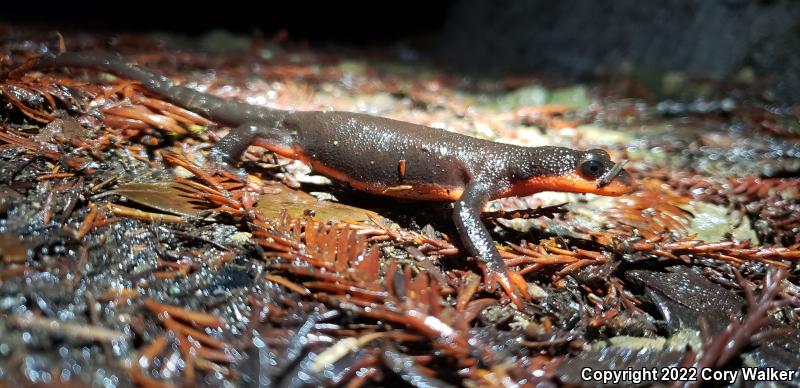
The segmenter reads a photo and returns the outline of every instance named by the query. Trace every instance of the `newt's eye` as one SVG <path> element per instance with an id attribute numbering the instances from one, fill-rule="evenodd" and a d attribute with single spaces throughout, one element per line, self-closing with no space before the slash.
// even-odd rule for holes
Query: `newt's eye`
<path id="1" fill-rule="evenodd" d="M 602 163 L 597 160 L 586 160 L 580 164 L 580 171 L 583 176 L 590 179 L 595 179 L 599 178 L 602 174 Z"/>

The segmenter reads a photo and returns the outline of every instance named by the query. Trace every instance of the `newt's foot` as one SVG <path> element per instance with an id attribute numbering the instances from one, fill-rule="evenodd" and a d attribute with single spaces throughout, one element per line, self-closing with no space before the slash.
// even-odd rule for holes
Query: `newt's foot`
<path id="1" fill-rule="evenodd" d="M 484 276 L 484 282 L 487 292 L 494 292 L 497 283 L 499 283 L 504 291 L 515 305 L 521 309 L 524 305 L 523 298 L 530 301 L 530 296 L 527 290 L 527 284 L 522 276 L 518 272 L 510 270 L 507 268 L 495 268 L 491 265 L 481 264 Z"/>
<path id="2" fill-rule="evenodd" d="M 234 167 L 234 161 L 232 160 L 226 155 L 213 148 L 212 148 L 209 154 L 208 160 L 209 170 L 214 173 L 219 174 L 226 172 L 232 175 L 243 182 L 247 182 L 247 172 L 243 169 Z"/>

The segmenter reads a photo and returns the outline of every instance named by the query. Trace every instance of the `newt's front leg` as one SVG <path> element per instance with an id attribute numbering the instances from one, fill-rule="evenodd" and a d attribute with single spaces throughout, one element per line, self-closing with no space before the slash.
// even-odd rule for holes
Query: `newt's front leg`
<path id="1" fill-rule="evenodd" d="M 529 298 L 524 280 L 519 274 L 508 269 L 499 253 L 489 232 L 482 222 L 480 216 L 481 210 L 495 192 L 501 190 L 497 186 L 497 180 L 480 176 L 474 178 L 466 187 L 461 197 L 455 204 L 453 216 L 455 225 L 462 239 L 462 243 L 468 252 L 483 262 L 484 280 L 488 292 L 492 292 L 497 281 L 516 305 L 522 307 L 521 293 L 525 298 Z"/>
<path id="2" fill-rule="evenodd" d="M 294 133 L 283 129 L 277 124 L 271 123 L 257 122 L 255 123 L 245 123 L 234 128 L 215 145 L 214 145 L 209 154 L 212 167 L 219 170 L 226 170 L 241 178 L 246 177 L 246 173 L 242 170 L 235 168 L 235 164 L 239 161 L 246 150 L 251 145 L 258 145 L 283 156 L 294 157 L 294 148 L 295 144 Z"/>

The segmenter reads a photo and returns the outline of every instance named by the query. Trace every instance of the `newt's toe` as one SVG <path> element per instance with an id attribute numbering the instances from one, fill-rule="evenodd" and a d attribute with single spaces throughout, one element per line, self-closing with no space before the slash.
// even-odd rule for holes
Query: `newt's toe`
<path id="1" fill-rule="evenodd" d="M 208 167 L 211 172 L 218 175 L 222 175 L 223 173 L 227 173 L 239 180 L 245 182 L 247 181 L 247 174 L 245 170 L 234 166 L 231 160 L 225 155 L 217 153 L 213 151 L 209 154 L 208 163 Z"/>
<path id="2" fill-rule="evenodd" d="M 530 300 L 530 296 L 527 290 L 527 284 L 522 276 L 518 272 L 507 269 L 499 270 L 490 269 L 483 266 L 484 278 L 484 284 L 487 292 L 493 292 L 498 282 L 505 293 L 518 308 L 524 307 L 524 300 Z"/>

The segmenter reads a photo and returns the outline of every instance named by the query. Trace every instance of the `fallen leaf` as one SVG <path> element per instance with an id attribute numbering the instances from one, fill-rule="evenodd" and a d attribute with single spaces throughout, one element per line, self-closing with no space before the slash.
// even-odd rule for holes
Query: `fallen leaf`
<path id="1" fill-rule="evenodd" d="M 318 221 L 327 222 L 366 223 L 372 224 L 371 219 L 384 219 L 375 212 L 331 201 L 319 200 L 315 197 L 304 192 L 291 189 L 282 185 L 269 185 L 267 194 L 262 195 L 256 206 L 266 218 L 278 218 L 282 210 L 286 210 L 290 218 L 297 218 L 310 217 Z"/>
<path id="2" fill-rule="evenodd" d="M 181 183 L 171 182 L 156 182 L 154 183 L 131 183 L 120 185 L 121 186 L 112 193 L 122 196 L 131 201 L 160 211 L 183 216 L 196 217 L 201 215 L 213 207 L 210 203 L 204 200 L 194 197 L 194 195 L 200 193 L 197 189 Z"/>

